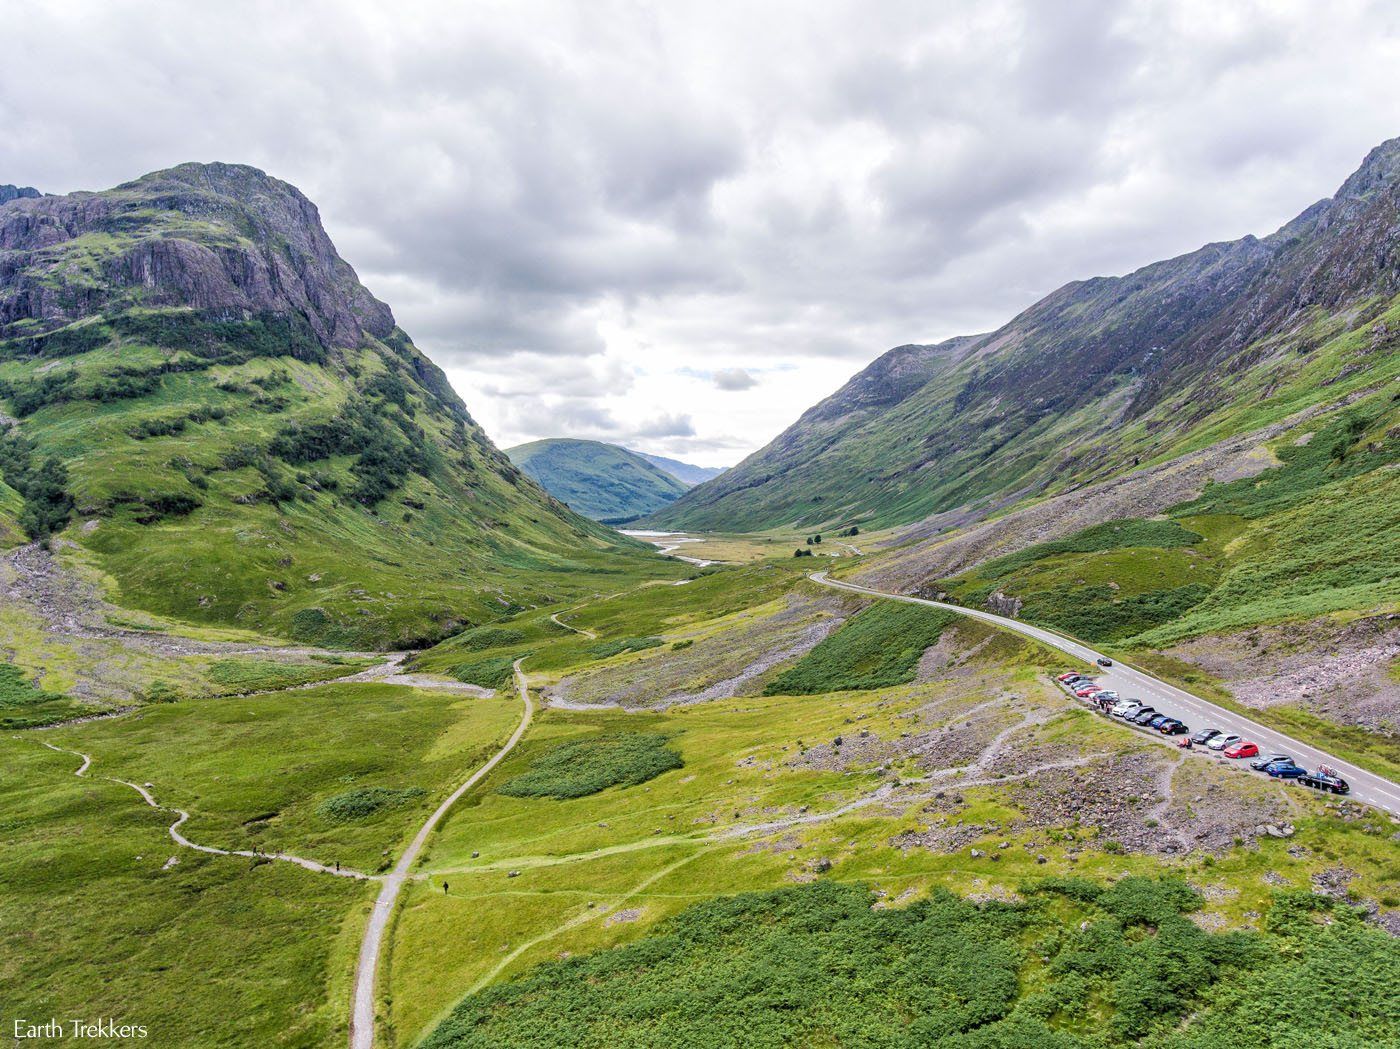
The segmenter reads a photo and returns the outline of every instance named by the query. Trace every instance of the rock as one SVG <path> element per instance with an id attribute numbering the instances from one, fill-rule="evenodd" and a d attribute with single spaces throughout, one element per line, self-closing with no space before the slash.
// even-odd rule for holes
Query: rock
<path id="1" fill-rule="evenodd" d="M 821 858 L 813 864 L 813 870 L 819 873 L 825 873 L 831 870 L 833 865 L 829 859 L 825 858 Z"/>
<path id="2" fill-rule="evenodd" d="M 1036 864 L 1046 864 L 1048 861 L 1048 857 L 1043 854 L 1038 854 L 1036 857 Z"/>
<path id="3" fill-rule="evenodd" d="M 480 857 L 480 851 L 473 851 L 471 854 L 471 858 L 475 859 Z"/>
<path id="4" fill-rule="evenodd" d="M 517 870 L 508 871 L 507 878 L 515 878 L 519 876 L 521 872 Z"/>
<path id="5" fill-rule="evenodd" d="M 972 858 L 980 858 L 986 854 L 981 850 L 974 848 L 970 850 L 970 854 Z"/>

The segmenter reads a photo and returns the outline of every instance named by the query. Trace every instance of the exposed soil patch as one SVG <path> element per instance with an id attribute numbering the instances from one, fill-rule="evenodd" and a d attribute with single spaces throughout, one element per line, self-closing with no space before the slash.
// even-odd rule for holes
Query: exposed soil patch
<path id="1" fill-rule="evenodd" d="M 1400 733 L 1400 682 L 1390 675 L 1390 667 L 1400 656 L 1400 617 L 1388 615 L 1362 618 L 1342 625 L 1328 618 L 1259 627 L 1223 636 L 1198 638 L 1166 650 L 1169 655 L 1195 665 L 1225 682 L 1233 696 L 1256 709 L 1284 703 L 1297 704 L 1336 723 L 1358 725 L 1373 731 Z"/>

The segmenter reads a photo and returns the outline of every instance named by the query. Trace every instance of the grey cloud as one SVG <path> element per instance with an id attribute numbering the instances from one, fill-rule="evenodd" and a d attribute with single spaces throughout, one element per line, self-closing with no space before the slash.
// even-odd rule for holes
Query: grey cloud
<path id="1" fill-rule="evenodd" d="M 757 385 L 757 381 L 746 369 L 740 368 L 718 369 L 713 376 L 714 383 L 717 388 L 727 391 L 742 391 L 752 388 Z"/>
<path id="2" fill-rule="evenodd" d="M 690 414 L 673 414 L 663 413 L 630 431 L 636 436 L 649 438 L 690 437 L 696 433 Z"/>

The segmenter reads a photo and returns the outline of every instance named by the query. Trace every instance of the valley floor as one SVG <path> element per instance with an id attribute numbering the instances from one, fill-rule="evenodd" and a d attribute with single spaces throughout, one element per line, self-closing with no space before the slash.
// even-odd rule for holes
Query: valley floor
<path id="1" fill-rule="evenodd" d="M 716 1045 L 885 1044 L 1269 1045 L 1267 1032 L 1234 1039 L 1241 999 L 1267 1014 L 1287 995 L 1304 1002 L 1291 1022 L 1298 1037 L 1328 1027 L 1327 1009 L 1291 986 L 1311 952 L 1327 952 L 1354 998 L 1346 1006 L 1359 1046 L 1400 1039 L 1391 979 L 1400 969 L 1400 848 L 1395 821 L 1379 810 L 1259 778 L 1216 756 L 1183 752 L 1089 712 L 1053 684 L 1067 657 L 1027 638 L 947 612 L 831 590 L 806 577 L 815 562 L 788 556 L 693 570 L 683 587 L 669 577 L 470 629 L 424 652 L 389 658 L 282 649 L 254 636 L 178 637 L 89 597 L 68 607 L 41 594 L 81 587 L 81 564 L 33 555 L 4 569 L 14 600 L 0 617 L 10 660 L 74 711 L 117 714 L 0 735 L 0 974 L 6 1016 L 102 1015 L 145 1025 L 160 1046 L 651 1045 L 690 1038 Z M 866 943 L 905 944 L 915 957 L 958 956 L 977 978 L 974 1009 L 952 970 L 908 968 L 870 980 L 842 965 L 837 941 L 872 974 L 891 961 Z M 354 981 L 367 930 L 383 932 L 373 996 L 356 997 Z M 52 579 L 47 591 L 18 579 L 31 562 Z M 1127 986 L 1145 980 L 1159 991 L 1144 1000 Z"/>

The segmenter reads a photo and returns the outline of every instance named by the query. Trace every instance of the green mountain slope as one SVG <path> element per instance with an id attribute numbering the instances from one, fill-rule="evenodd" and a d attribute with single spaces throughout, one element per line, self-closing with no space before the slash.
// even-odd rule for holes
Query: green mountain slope
<path id="1" fill-rule="evenodd" d="M 1400 366 L 1400 139 L 1379 146 L 1333 198 L 1319 202 L 1268 238 L 1213 245 L 1118 278 L 1100 278 L 1066 285 L 989 335 L 890 351 L 755 455 L 650 517 L 659 527 L 754 530 L 785 526 L 891 525 L 952 511 L 977 518 L 1024 496 L 1064 492 L 1279 422 L 1292 413 L 1382 394 Z"/>
<path id="2" fill-rule="evenodd" d="M 576 511 L 594 519 L 611 523 L 626 523 L 667 504 L 685 492 L 687 485 L 641 456 L 621 447 L 601 442 L 569 439 L 545 439 L 510 448 L 506 453 L 521 470 L 538 482 L 544 489 Z"/>
<path id="3" fill-rule="evenodd" d="M 551 499 L 494 447 L 446 381 L 336 253 L 311 202 L 291 186 L 244 166 L 186 164 L 104 192 L 15 199 L 0 207 L 0 423 L 10 420 L 0 453 L 0 536 L 15 542 L 13 521 L 44 522 L 84 549 L 109 577 L 122 604 L 197 623 L 233 624 L 324 645 L 400 646 L 595 586 L 596 574 L 635 571 L 646 562 L 643 550 Z"/>

